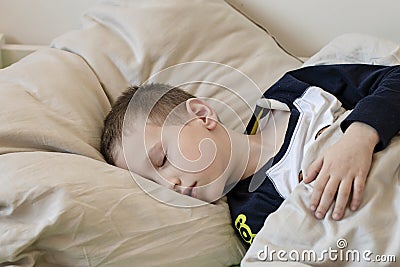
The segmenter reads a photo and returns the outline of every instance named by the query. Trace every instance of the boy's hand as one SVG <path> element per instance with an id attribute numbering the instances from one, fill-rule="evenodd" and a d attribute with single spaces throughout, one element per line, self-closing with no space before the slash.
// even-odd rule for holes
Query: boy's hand
<path id="1" fill-rule="evenodd" d="M 361 202 L 364 187 L 371 165 L 374 148 L 379 141 L 379 137 L 375 129 L 368 125 L 360 122 L 353 122 L 347 129 L 341 138 L 308 167 L 304 181 L 305 183 L 309 183 L 315 180 L 314 190 L 311 197 L 310 204 L 311 210 L 315 212 L 315 216 L 319 219 L 323 218 L 330 207 L 336 195 L 336 201 L 332 215 L 332 219 L 339 220 L 343 217 L 346 206 L 351 194 L 350 209 L 354 211 L 358 208 Z"/>

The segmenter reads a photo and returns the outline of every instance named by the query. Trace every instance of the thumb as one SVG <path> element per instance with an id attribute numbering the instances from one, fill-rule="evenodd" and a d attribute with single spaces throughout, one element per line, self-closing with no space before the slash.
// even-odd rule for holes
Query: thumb
<path id="1" fill-rule="evenodd" d="M 307 168 L 306 173 L 304 180 L 305 183 L 309 183 L 315 180 L 321 169 L 323 164 L 323 157 L 320 157 L 317 159 Z"/>

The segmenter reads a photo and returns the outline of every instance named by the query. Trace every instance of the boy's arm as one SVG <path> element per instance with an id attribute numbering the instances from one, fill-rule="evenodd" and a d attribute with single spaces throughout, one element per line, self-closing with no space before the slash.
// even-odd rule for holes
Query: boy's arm
<path id="1" fill-rule="evenodd" d="M 375 151 L 382 150 L 387 146 L 391 139 L 400 129 L 400 121 L 398 117 L 400 113 L 400 66 L 384 66 L 357 64 L 345 64 L 341 65 L 330 65 L 312 66 L 289 72 L 282 77 L 278 82 L 265 92 L 265 97 L 276 99 L 285 103 L 290 107 L 294 108 L 293 101 L 302 95 L 307 88 L 311 86 L 317 86 L 329 92 L 337 97 L 342 102 L 344 109 L 353 109 L 352 113 L 342 122 L 341 127 L 344 133 L 353 122 L 358 121 L 369 125 L 377 131 L 379 136 L 379 144 L 375 147 Z"/>
<path id="2" fill-rule="evenodd" d="M 376 130 L 379 136 L 379 142 L 375 147 L 375 151 L 379 151 L 385 148 L 389 144 L 392 137 L 398 133 L 400 129 L 400 120 L 398 115 L 400 111 L 400 66 L 389 67 L 387 72 L 383 75 L 371 85 L 367 84 L 367 88 L 370 87 L 370 88 L 364 97 L 360 99 L 348 117 L 342 122 L 341 127 L 344 133 L 353 122 L 362 122 L 370 126 Z"/>
<path id="3" fill-rule="evenodd" d="M 381 150 L 387 146 L 391 139 L 400 129 L 400 120 L 398 116 L 400 112 L 400 66 L 391 66 L 393 67 L 351 64 L 349 65 L 332 65 L 308 67 L 287 73 L 281 80 L 267 91 L 264 95 L 284 102 L 290 106 L 295 99 L 299 97 L 311 85 L 317 86 L 335 95 L 342 103 L 345 109 L 354 109 L 349 116 L 342 122 L 341 127 L 344 133 L 342 138 L 322 155 L 308 168 L 305 180 L 306 184 L 316 179 L 309 207 L 314 211 L 317 218 L 323 218 L 337 194 L 333 215 L 333 219 L 341 219 L 353 188 L 352 199 L 349 207 L 353 210 L 357 209 L 361 202 L 361 198 L 366 178 L 370 169 L 373 152 Z"/>

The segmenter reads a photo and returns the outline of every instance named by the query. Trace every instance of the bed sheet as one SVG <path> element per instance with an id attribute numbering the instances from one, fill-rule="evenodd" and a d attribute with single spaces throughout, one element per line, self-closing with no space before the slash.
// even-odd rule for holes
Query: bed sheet
<path id="1" fill-rule="evenodd" d="M 267 218 L 263 227 L 257 235 L 240 265 L 244 267 L 284 266 L 397 266 L 400 255 L 400 156 L 400 135 L 396 135 L 392 140 L 391 144 L 384 150 L 374 154 L 372 167 L 367 180 L 362 204 L 358 211 L 353 212 L 347 210 L 344 218 L 340 221 L 335 221 L 331 219 L 332 208 L 323 220 L 317 220 L 309 209 L 309 202 L 313 185 L 300 183 L 277 211 Z M 372 36 L 361 34 L 346 34 L 335 39 L 309 60 L 303 65 L 361 63 L 389 65 L 399 64 L 400 49 L 398 44 Z M 301 169 L 305 169 L 325 149 L 336 141 L 342 134 L 339 124 L 351 111 L 345 111 L 320 137 L 305 153 Z"/>

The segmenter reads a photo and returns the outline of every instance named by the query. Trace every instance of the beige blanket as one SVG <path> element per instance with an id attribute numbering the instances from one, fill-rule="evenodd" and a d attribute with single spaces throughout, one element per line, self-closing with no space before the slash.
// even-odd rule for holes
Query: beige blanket
<path id="1" fill-rule="evenodd" d="M 373 155 L 373 163 L 367 181 L 363 198 L 362 204 L 358 211 L 353 212 L 348 209 L 342 221 L 335 221 L 331 219 L 332 208 L 323 220 L 316 219 L 309 208 L 309 202 L 312 192 L 313 184 L 299 184 L 278 210 L 267 218 L 265 224 L 254 240 L 241 265 L 247 267 L 276 266 L 373 266 L 399 266 L 400 254 L 400 136 L 396 135 L 386 149 Z M 399 64 L 400 54 L 399 45 L 372 37 L 360 35 L 348 35 L 335 39 L 305 64 L 309 65 L 335 63 L 354 63 Z M 342 134 L 339 127 L 340 121 L 348 115 L 348 110 L 330 127 L 319 138 L 305 153 L 302 169 L 306 168 L 321 153 L 338 139 Z"/>
<path id="2" fill-rule="evenodd" d="M 400 136 L 396 136 L 385 150 L 374 154 L 372 167 L 366 185 L 361 207 L 355 212 L 347 210 L 344 218 L 340 221 L 335 221 L 331 219 L 332 208 L 323 220 L 317 220 L 309 209 L 309 202 L 312 191 L 312 185 L 300 184 L 283 204 L 278 211 L 268 217 L 262 229 L 256 236 L 250 249 L 243 260 L 243 266 L 274 266 L 278 265 L 287 266 L 287 261 L 297 264 L 304 263 L 315 266 L 397 266 L 400 258 Z M 338 123 L 331 126 L 311 148 L 306 152 L 303 167 L 305 167 L 315 159 L 317 155 L 338 138 L 341 134 Z"/>

